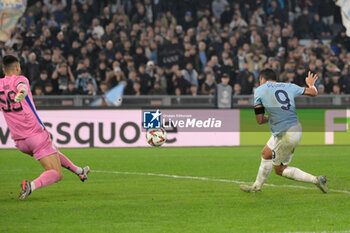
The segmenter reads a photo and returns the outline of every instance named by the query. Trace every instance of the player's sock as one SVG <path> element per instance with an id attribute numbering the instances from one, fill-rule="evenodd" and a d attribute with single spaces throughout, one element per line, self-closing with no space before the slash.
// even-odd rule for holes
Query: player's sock
<path id="1" fill-rule="evenodd" d="M 298 181 L 310 183 L 314 183 L 315 185 L 317 182 L 317 177 L 314 176 L 299 169 L 294 167 L 288 167 L 286 168 L 285 168 L 282 174 L 282 176 Z"/>
<path id="2" fill-rule="evenodd" d="M 261 189 L 261 188 L 269 176 L 271 172 L 272 168 L 272 160 L 267 160 L 263 158 L 262 157 L 261 162 L 256 179 L 256 180 L 253 186 L 257 187 L 255 188 Z"/>
<path id="3" fill-rule="evenodd" d="M 60 179 L 59 175 L 57 171 L 52 169 L 53 170 L 48 170 L 42 173 L 38 178 L 33 181 L 34 187 L 34 189 L 38 189 L 52 184 L 59 181 Z"/>
<path id="4" fill-rule="evenodd" d="M 31 192 L 33 192 L 36 188 L 34 182 L 32 182 L 30 183 L 31 187 Z"/>
<path id="5" fill-rule="evenodd" d="M 60 152 L 58 152 L 58 153 L 60 160 L 62 166 L 67 169 L 73 172 L 74 173 L 78 174 L 82 174 L 83 170 L 83 169 L 77 166 L 70 161 L 65 155 Z"/>

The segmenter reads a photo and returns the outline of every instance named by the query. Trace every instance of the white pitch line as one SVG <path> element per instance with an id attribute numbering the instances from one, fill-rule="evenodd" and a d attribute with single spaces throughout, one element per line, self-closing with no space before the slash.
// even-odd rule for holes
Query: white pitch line
<path id="1" fill-rule="evenodd" d="M 228 183 L 245 184 L 249 182 L 247 182 L 235 180 L 225 179 L 211 178 L 205 177 L 187 176 L 173 175 L 167 174 L 151 173 L 133 172 L 113 171 L 91 170 L 94 172 L 100 173 L 115 174 L 134 175 L 147 176 L 168 177 L 168 178 L 183 179 L 201 180 L 208 181 L 221 182 Z M 268 184 L 264 184 L 265 186 L 278 187 L 292 188 L 310 190 L 315 190 L 316 188 L 302 186 L 294 185 L 282 185 Z M 329 191 L 334 192 L 349 194 L 350 194 L 350 191 L 344 190 L 329 189 Z"/>
<path id="2" fill-rule="evenodd" d="M 328 231 L 314 232 L 284 232 L 287 233 L 349 233 L 350 231 L 350 230 L 346 230 L 342 231 Z"/>

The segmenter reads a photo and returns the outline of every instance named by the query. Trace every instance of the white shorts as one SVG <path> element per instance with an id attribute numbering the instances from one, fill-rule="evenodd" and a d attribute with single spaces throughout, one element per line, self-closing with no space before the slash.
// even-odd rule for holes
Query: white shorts
<path id="1" fill-rule="evenodd" d="M 300 140 L 302 135 L 302 128 L 299 122 L 297 124 L 291 127 L 285 132 L 280 136 L 274 136 L 272 135 L 267 143 L 267 145 L 272 151 L 273 166 L 274 165 L 278 166 L 281 165 L 288 165 L 290 162 L 294 154 L 294 151 Z"/>

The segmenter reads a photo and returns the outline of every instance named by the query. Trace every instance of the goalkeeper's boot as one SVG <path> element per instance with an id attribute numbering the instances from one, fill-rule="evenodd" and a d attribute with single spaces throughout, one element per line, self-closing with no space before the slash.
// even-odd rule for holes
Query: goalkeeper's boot
<path id="1" fill-rule="evenodd" d="M 90 170 L 89 166 L 87 166 L 81 169 L 84 171 L 82 173 L 78 175 L 81 181 L 83 182 L 88 179 L 88 176 L 87 176 L 90 171 Z"/>
<path id="2" fill-rule="evenodd" d="M 24 199 L 30 195 L 31 193 L 31 186 L 29 181 L 25 180 L 23 180 L 21 184 L 20 183 L 21 190 L 20 194 L 19 199 Z"/>
<path id="3" fill-rule="evenodd" d="M 262 191 L 261 188 L 260 186 L 260 188 L 253 184 L 252 186 L 246 185 L 240 185 L 240 189 L 245 192 L 252 193 L 258 193 Z"/>
<path id="4" fill-rule="evenodd" d="M 327 181 L 326 176 L 318 176 L 317 178 L 316 176 L 317 182 L 315 185 L 324 193 L 327 193 L 328 192 L 328 188 L 326 183 Z"/>

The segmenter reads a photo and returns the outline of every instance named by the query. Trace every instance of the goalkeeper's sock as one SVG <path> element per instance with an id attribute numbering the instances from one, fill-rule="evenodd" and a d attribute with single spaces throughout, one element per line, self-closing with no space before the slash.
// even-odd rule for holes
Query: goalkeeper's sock
<path id="1" fill-rule="evenodd" d="M 83 169 L 82 168 L 77 166 L 70 161 L 65 155 L 60 152 L 58 152 L 58 153 L 62 167 L 63 167 L 71 171 L 76 174 L 78 174 L 78 175 L 83 173 Z"/>
<path id="2" fill-rule="evenodd" d="M 32 182 L 30 183 L 31 187 L 31 192 L 33 192 L 36 188 L 34 182 Z"/>
<path id="3" fill-rule="evenodd" d="M 33 191 L 36 189 L 44 187 L 52 184 L 59 181 L 60 179 L 59 175 L 57 171 L 52 169 L 53 170 L 48 170 L 44 172 L 36 179 L 32 182 L 30 182 L 34 184 L 32 185 L 31 183 L 31 190 Z"/>
<path id="4" fill-rule="evenodd" d="M 314 176 L 299 169 L 294 167 L 289 167 L 285 168 L 282 174 L 284 177 L 298 181 L 310 183 L 316 184 L 317 182 L 317 177 Z"/>
<path id="5" fill-rule="evenodd" d="M 271 159 L 267 160 L 263 158 L 262 157 L 261 162 L 256 179 L 256 180 L 253 186 L 254 186 L 258 189 L 262 189 L 261 188 L 269 176 L 271 172 L 272 168 L 272 161 Z"/>

